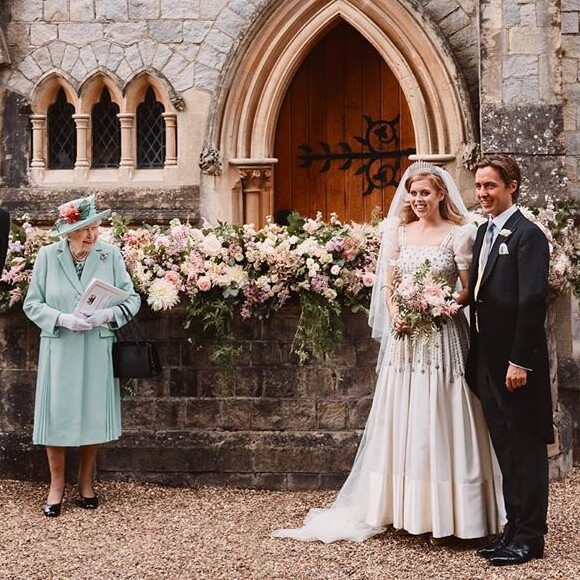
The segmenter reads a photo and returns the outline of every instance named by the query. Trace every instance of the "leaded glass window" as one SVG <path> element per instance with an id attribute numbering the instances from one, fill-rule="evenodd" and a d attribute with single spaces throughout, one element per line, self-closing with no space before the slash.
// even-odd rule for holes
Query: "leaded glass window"
<path id="1" fill-rule="evenodd" d="M 61 88 L 58 92 L 54 103 L 48 107 L 47 116 L 48 156 L 48 169 L 73 169 L 76 159 L 76 126 L 72 116 L 75 111 L 74 106 L 67 102 L 65 91 Z"/>
<path id="2" fill-rule="evenodd" d="M 92 110 L 92 168 L 115 168 L 119 167 L 121 152 L 121 137 L 120 122 L 118 118 L 119 108 L 117 104 L 113 102 L 108 89 L 104 88 L 101 94 L 100 102 L 95 105 Z"/>
<path id="3" fill-rule="evenodd" d="M 165 160 L 166 148 L 165 144 L 166 140 L 165 122 L 162 115 L 164 111 L 164 107 L 161 102 L 156 101 L 154 92 L 150 86 L 146 93 L 144 101 L 137 108 L 137 168 L 156 168 L 163 167 Z"/>

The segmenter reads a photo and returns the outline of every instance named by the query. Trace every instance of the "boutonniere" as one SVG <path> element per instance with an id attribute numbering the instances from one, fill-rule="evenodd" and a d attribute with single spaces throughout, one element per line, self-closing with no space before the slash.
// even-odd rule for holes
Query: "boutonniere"
<path id="1" fill-rule="evenodd" d="M 504 228 L 505 229 L 500 230 L 499 235 L 504 237 L 506 238 L 512 234 L 512 231 Z"/>
<path id="2" fill-rule="evenodd" d="M 108 259 L 109 253 L 107 252 L 102 252 L 100 255 L 100 260 L 104 262 L 105 261 Z"/>

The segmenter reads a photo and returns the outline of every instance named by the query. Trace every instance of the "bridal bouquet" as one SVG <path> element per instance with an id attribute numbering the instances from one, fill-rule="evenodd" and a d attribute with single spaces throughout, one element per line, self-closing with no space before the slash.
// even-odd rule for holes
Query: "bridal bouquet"
<path id="1" fill-rule="evenodd" d="M 414 339 L 440 329 L 444 323 L 459 311 L 460 305 L 456 302 L 454 293 L 444 277 L 433 273 L 430 261 L 426 260 L 413 274 L 404 274 L 396 271 L 391 289 L 392 301 L 396 308 L 397 316 L 402 324 L 397 328 L 393 328 L 393 334 L 398 338 L 408 336 Z"/>

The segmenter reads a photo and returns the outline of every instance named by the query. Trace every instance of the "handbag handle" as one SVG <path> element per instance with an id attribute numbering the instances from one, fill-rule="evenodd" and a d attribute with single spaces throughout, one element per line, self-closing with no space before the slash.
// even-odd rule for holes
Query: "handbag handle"
<path id="1" fill-rule="evenodd" d="M 130 331 L 132 335 L 134 340 L 143 342 L 147 342 L 145 336 L 127 306 L 123 304 L 118 304 L 119 307 L 126 321 L 127 327 Z M 119 327 L 117 330 L 123 340 L 126 340 L 123 330 Z"/>

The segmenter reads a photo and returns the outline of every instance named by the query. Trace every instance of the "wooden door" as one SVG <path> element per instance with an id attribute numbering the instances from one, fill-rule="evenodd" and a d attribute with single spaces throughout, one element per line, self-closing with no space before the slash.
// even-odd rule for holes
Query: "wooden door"
<path id="1" fill-rule="evenodd" d="M 349 24 L 339 23 L 315 46 L 293 78 L 281 108 L 276 132 L 275 151 L 278 163 L 275 167 L 274 194 L 274 216 L 284 210 L 297 211 L 312 218 L 320 210 L 326 220 L 331 212 L 336 212 L 341 220 L 369 221 L 373 210 L 387 211 L 402 172 L 409 164 L 408 155 L 414 152 L 415 140 L 409 109 L 395 76 L 373 46 Z"/>

